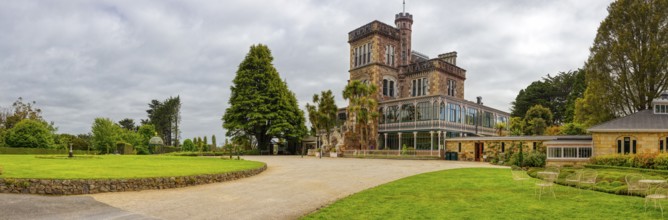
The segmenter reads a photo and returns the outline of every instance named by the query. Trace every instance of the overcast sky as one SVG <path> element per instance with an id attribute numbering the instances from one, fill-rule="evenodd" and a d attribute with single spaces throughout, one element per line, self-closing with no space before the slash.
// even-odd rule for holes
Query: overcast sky
<path id="1" fill-rule="evenodd" d="M 146 117 L 147 104 L 153 99 L 164 100 L 171 96 L 181 96 L 182 139 L 215 134 L 221 144 L 223 135 L 221 116 L 227 108 L 231 82 L 239 65 L 252 44 L 268 44 L 274 56 L 274 65 L 296 95 L 302 108 L 313 94 L 328 89 L 334 91 L 339 107 L 347 105 L 340 96 L 349 76 L 347 32 L 375 20 L 394 25 L 394 15 L 402 10 L 401 0 L 349 1 L 289 1 L 279 0 L 251 1 L 145 1 L 141 0 L 113 1 L 59 1 L 5 0 L 0 8 L 0 107 L 9 107 L 19 97 L 36 102 L 47 121 L 53 121 L 61 133 L 88 133 L 95 117 L 106 117 L 116 121 L 129 117 L 138 122 Z M 546 75 L 580 68 L 587 57 L 599 24 L 606 17 L 609 0 L 528 0 L 524 1 L 474 0 L 408 0 L 406 11 L 413 14 L 413 49 L 431 57 L 450 51 L 458 51 L 457 65 L 467 70 L 465 96 L 470 101 L 481 95 L 486 105 L 507 111 L 519 90 Z"/>

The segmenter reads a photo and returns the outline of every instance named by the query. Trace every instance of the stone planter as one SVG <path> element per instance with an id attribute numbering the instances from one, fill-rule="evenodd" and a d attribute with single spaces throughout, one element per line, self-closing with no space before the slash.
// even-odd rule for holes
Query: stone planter
<path id="1" fill-rule="evenodd" d="M 321 157 L 320 154 L 322 153 L 318 152 L 315 152 L 315 157 Z"/>
<path id="2" fill-rule="evenodd" d="M 331 152 L 329 153 L 331 158 L 332 156 L 333 158 L 338 157 L 338 153 L 334 152 Z"/>

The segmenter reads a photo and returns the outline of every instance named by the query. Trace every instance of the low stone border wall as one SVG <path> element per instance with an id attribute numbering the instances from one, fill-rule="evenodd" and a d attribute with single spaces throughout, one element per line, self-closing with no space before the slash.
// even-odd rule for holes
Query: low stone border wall
<path id="1" fill-rule="evenodd" d="M 188 176 L 147 178 L 129 179 L 75 179 L 71 180 L 31 179 L 0 178 L 0 193 L 36 194 L 51 195 L 68 195 L 89 194 L 109 192 L 138 191 L 143 190 L 177 188 L 205 184 L 234 180 L 252 176 L 263 172 L 267 168 L 266 163 L 264 166 L 256 169 L 219 174 L 211 174 Z"/>

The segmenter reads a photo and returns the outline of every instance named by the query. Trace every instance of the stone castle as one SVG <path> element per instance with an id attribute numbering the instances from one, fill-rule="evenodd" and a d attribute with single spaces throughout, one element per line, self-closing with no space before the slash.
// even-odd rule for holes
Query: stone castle
<path id="1" fill-rule="evenodd" d="M 433 59 L 412 49 L 412 36 L 413 14 L 402 12 L 395 15 L 395 26 L 375 20 L 348 33 L 350 63 L 350 81 L 355 80 L 379 87 L 377 96 L 379 116 L 376 123 L 371 126 L 371 134 L 378 134 L 374 141 L 370 141 L 369 146 L 363 146 L 352 135 L 346 135 L 346 149 L 400 149 L 404 146 L 419 150 L 441 150 L 445 139 L 449 137 L 474 136 L 493 136 L 497 134 L 496 123 L 508 124 L 509 113 L 483 105 L 480 96 L 476 102 L 464 100 L 466 74 L 466 70 L 457 65 L 457 52 L 442 53 Z M 339 119 L 347 119 L 345 128 L 347 134 L 351 134 L 355 127 L 355 123 L 350 112 L 340 112 Z"/>

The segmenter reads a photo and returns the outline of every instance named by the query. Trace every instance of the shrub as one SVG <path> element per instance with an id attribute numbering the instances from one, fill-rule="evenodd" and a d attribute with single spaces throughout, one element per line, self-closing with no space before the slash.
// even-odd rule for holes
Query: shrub
<path id="1" fill-rule="evenodd" d="M 252 149 L 250 150 L 246 150 L 244 151 L 244 155 L 260 155 L 260 150 L 258 149 Z"/>
<path id="2" fill-rule="evenodd" d="M 146 147 L 142 146 L 138 146 L 134 149 L 136 150 L 136 154 L 139 155 L 146 155 L 150 154 L 150 152 Z"/>
<path id="3" fill-rule="evenodd" d="M 11 129 L 9 129 L 5 138 L 5 142 L 8 146 L 12 147 L 35 148 L 48 148 L 54 144 L 53 136 L 50 131 L 47 123 L 42 121 L 35 120 L 29 119 L 22 120 Z"/>
<path id="4" fill-rule="evenodd" d="M 533 151 L 529 153 L 528 153 L 524 159 L 525 166 L 534 167 L 541 167 L 545 166 L 546 156 L 546 154 Z"/>
<path id="5" fill-rule="evenodd" d="M 627 166 L 628 161 L 631 157 L 630 155 L 614 154 L 610 154 L 612 155 L 607 155 L 595 156 L 590 159 L 590 164 L 598 165 L 611 166 Z"/>
<path id="6" fill-rule="evenodd" d="M 0 147 L 0 154 L 62 154 L 67 155 L 69 151 L 70 150 L 62 149 L 56 149 L 34 148 L 16 148 L 4 147 Z M 87 151 L 75 150 L 72 152 L 76 155 L 80 155 L 87 154 Z"/>

